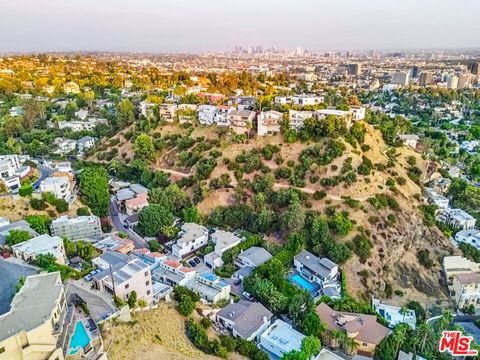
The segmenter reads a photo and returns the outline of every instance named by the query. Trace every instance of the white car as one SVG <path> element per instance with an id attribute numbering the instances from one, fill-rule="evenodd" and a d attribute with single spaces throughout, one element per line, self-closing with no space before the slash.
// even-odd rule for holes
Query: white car
<path id="1" fill-rule="evenodd" d="M 254 297 L 249 293 L 245 291 L 242 294 L 244 297 L 250 301 L 254 301 Z"/>

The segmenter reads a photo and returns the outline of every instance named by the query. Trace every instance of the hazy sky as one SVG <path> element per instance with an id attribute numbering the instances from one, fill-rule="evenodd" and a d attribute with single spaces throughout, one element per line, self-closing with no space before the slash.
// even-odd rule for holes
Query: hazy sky
<path id="1" fill-rule="evenodd" d="M 231 50 L 236 45 L 246 46 L 253 45 L 272 46 L 292 49 L 298 46 L 313 50 L 431 48 L 480 47 L 480 0 L 259 0 L 35 0 L 0 0 L 0 52 L 95 50 L 164 52 L 199 52 L 209 50 Z"/>

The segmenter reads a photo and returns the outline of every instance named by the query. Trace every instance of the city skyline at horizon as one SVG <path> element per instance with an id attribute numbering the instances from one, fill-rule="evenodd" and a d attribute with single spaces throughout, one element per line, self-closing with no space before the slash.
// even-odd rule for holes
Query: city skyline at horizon
<path id="1" fill-rule="evenodd" d="M 0 24 L 0 31 L 7 35 L 0 44 L 0 53 L 73 52 L 189 53 L 221 52 L 232 51 L 235 46 L 252 46 L 263 44 L 264 48 L 293 49 L 299 47 L 314 51 L 416 50 L 439 49 L 477 49 L 480 45 L 480 37 L 476 22 L 475 15 L 480 9 L 480 4 L 472 0 L 424 0 L 421 4 L 412 0 L 383 2 L 379 0 L 365 0 L 360 3 L 354 0 L 326 1 L 298 0 L 295 5 L 267 0 L 259 4 L 251 0 L 238 1 L 230 0 L 228 6 L 218 0 L 203 1 L 183 0 L 165 3 L 151 0 L 141 0 L 134 5 L 126 0 L 104 0 L 100 3 L 90 0 L 83 1 L 45 0 L 22 0 L 14 2 L 0 0 L 4 15 Z M 451 28 L 461 30 L 463 36 L 459 36 Z"/>

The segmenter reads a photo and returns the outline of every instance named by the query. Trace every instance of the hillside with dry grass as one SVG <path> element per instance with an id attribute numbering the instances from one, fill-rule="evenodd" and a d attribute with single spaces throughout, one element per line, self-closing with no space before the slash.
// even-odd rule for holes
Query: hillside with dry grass
<path id="1" fill-rule="evenodd" d="M 322 214 L 334 211 L 348 213 L 348 217 L 354 224 L 353 230 L 346 236 L 333 236 L 336 242 L 351 242 L 360 232 L 368 234 L 371 244 L 370 254 L 366 260 L 355 255 L 343 265 L 347 278 L 348 288 L 352 294 L 366 299 L 373 295 L 392 298 L 393 302 L 404 303 L 406 298 L 426 302 L 430 298 L 445 300 L 446 295 L 442 286 L 440 261 L 443 256 L 455 252 L 449 241 L 436 227 L 425 226 L 419 207 L 422 203 L 421 186 L 428 164 L 418 153 L 405 146 L 393 148 L 386 145 L 380 132 L 366 123 L 367 129 L 363 143 L 354 145 L 342 138 L 334 140 L 344 145 L 344 152 L 324 165 L 313 162 L 301 179 L 303 183 L 294 187 L 304 194 L 302 201 L 305 211 L 317 211 Z M 216 151 L 216 165 L 206 179 L 202 179 L 193 186 L 184 188 L 190 195 L 202 193 L 197 206 L 205 218 L 217 207 L 249 202 L 253 195 L 250 184 L 258 177 L 262 177 L 269 172 L 277 175 L 278 168 L 285 168 L 293 174 L 301 163 L 305 150 L 316 146 L 324 152 L 328 150 L 331 139 L 326 138 L 316 141 L 285 143 L 281 135 L 250 139 L 244 143 L 235 143 L 229 134 L 216 127 L 204 127 L 186 128 L 173 124 L 160 126 L 149 134 L 160 143 L 155 160 L 149 164 L 152 170 L 161 170 L 169 174 L 171 181 L 185 181 L 198 173 L 198 161 L 193 166 L 187 163 L 192 156 L 211 156 L 212 152 Z M 121 133 L 104 145 L 103 151 L 112 151 L 114 159 L 128 163 L 134 158 L 134 147 L 129 140 L 132 129 L 126 129 Z M 278 151 L 269 159 L 263 157 L 261 167 L 238 173 L 238 155 L 261 154 L 266 145 L 276 145 Z M 292 186 L 291 180 L 276 176 L 272 189 L 278 191 Z M 428 249 L 432 264 L 426 267 L 419 262 L 418 253 Z M 356 171 L 366 158 L 374 165 L 366 176 Z M 286 232 L 274 231 L 268 237 L 273 243 L 282 244 Z M 174 144 L 180 139 L 196 139 L 182 149 Z M 355 179 L 351 181 L 342 180 L 346 172 L 355 173 Z M 381 200 L 391 199 L 395 206 L 378 204 L 377 197 Z M 245 164 L 241 164 L 241 169 L 245 169 Z"/>

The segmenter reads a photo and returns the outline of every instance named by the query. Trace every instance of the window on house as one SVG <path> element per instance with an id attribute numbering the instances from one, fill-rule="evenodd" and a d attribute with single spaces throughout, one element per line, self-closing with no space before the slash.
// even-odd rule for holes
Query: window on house
<path id="1" fill-rule="evenodd" d="M 4 353 L 5 351 L 5 347 L 1 347 L 0 350 L 0 354 Z"/>
<path id="2" fill-rule="evenodd" d="M 149 281 L 146 281 L 145 285 L 146 284 L 147 287 L 150 283 Z"/>
<path id="3" fill-rule="evenodd" d="M 146 277 L 148 276 L 148 272 L 147 270 L 144 274 L 145 278 Z"/>
<path id="4" fill-rule="evenodd" d="M 149 295 L 150 295 L 150 290 L 147 290 L 146 294 Z"/>
<path id="5" fill-rule="evenodd" d="M 125 287 L 125 289 L 128 289 L 129 288 L 129 284 L 126 284 Z"/>

